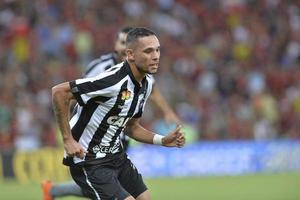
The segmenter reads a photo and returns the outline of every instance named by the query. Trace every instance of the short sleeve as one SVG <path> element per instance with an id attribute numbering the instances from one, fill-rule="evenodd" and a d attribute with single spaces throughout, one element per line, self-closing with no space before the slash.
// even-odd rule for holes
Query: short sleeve
<path id="1" fill-rule="evenodd" d="M 99 75 L 91 78 L 76 79 L 78 80 L 70 81 L 69 83 L 71 90 L 71 91 L 79 104 L 81 106 L 85 105 L 89 100 L 98 97 L 110 97 L 114 95 L 117 90 L 119 90 L 118 79 L 117 81 L 113 73 L 103 73 Z"/>
<path id="2" fill-rule="evenodd" d="M 71 91 L 73 94 L 75 98 L 79 104 L 79 105 L 83 106 L 84 104 L 84 103 L 80 95 L 79 90 L 76 84 L 76 81 L 70 81 L 69 83 L 71 90 Z"/>

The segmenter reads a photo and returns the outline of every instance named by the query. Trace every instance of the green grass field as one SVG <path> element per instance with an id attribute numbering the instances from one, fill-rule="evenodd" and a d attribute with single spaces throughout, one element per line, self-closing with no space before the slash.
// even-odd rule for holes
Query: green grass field
<path id="1" fill-rule="evenodd" d="M 146 182 L 152 194 L 153 200 L 300 200 L 300 173 L 285 173 L 283 174 L 264 174 L 243 176 L 227 177 L 209 177 L 187 178 L 171 178 L 149 179 Z M 41 192 L 39 184 L 20 185 L 12 181 L 2 181 L 0 184 L 0 200 L 41 200 Z M 66 200 L 79 199 L 81 198 L 70 197 L 59 199 Z"/>

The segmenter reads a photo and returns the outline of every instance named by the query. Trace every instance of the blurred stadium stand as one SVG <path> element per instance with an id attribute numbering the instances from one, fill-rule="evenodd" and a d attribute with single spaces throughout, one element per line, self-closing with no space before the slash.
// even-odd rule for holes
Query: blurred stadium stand
<path id="1" fill-rule="evenodd" d="M 149 26 L 158 33 L 162 48 L 162 53 L 159 72 L 156 76 L 157 83 L 170 103 L 185 123 L 193 141 L 252 140 L 256 141 L 288 139 L 295 140 L 300 138 L 300 1 L 270 0 L 147 0 L 143 1 L 133 0 L 124 1 L 120 0 L 77 0 L 71 1 L 49 0 L 2 0 L 0 6 L 0 149 L 3 154 L 14 150 L 36 150 L 42 147 L 61 147 L 51 105 L 51 87 L 58 83 L 80 77 L 88 62 L 104 53 L 112 51 L 115 32 L 122 26 Z M 160 112 L 149 104 L 143 122 L 147 128 L 155 129 L 159 132 L 165 130 Z"/>

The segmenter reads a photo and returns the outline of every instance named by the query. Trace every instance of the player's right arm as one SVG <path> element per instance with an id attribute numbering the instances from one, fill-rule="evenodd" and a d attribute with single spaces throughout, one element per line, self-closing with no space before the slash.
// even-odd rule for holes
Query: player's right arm
<path id="1" fill-rule="evenodd" d="M 75 141 L 71 133 L 71 129 L 69 123 L 69 109 L 71 101 L 71 100 L 75 99 L 73 94 L 71 91 L 70 83 L 66 82 L 57 85 L 52 88 L 52 99 L 53 107 L 56 119 L 57 122 L 62 135 L 64 146 L 64 148 L 68 156 L 76 156 L 82 158 L 83 158 L 86 151 L 83 149 L 79 143 Z"/>
<path id="2" fill-rule="evenodd" d="M 185 137 L 183 133 L 180 131 L 181 127 L 179 124 L 175 129 L 165 136 L 162 136 L 146 129 L 140 124 L 140 118 L 133 118 L 128 121 L 128 122 L 126 126 L 126 133 L 132 138 L 140 142 L 144 143 L 153 144 L 157 144 L 162 145 L 168 147 L 180 147 L 184 146 L 185 142 Z"/>

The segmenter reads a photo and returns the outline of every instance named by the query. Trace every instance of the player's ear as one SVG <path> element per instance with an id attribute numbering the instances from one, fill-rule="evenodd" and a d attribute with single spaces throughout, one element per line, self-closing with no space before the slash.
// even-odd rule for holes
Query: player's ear
<path id="1" fill-rule="evenodd" d="M 125 51 L 128 59 L 129 61 L 133 61 L 134 59 L 134 54 L 133 49 L 127 48 Z"/>

